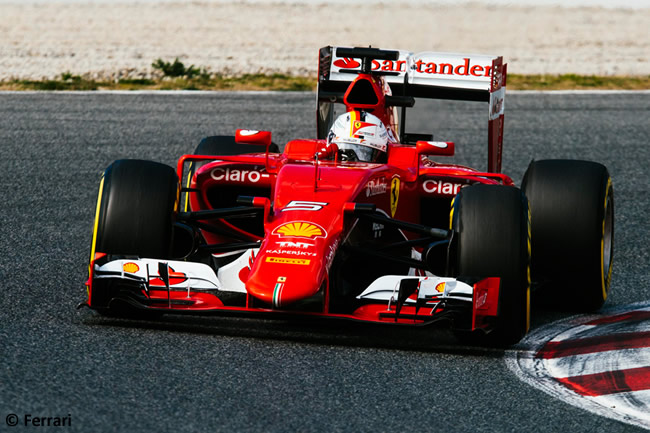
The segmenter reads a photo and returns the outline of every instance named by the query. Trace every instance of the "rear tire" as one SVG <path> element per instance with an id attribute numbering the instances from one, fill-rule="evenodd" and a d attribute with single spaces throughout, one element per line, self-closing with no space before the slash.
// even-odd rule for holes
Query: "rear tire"
<path id="1" fill-rule="evenodd" d="M 111 255 L 134 256 L 150 258 L 169 258 L 171 249 L 174 218 L 177 203 L 179 188 L 176 172 L 169 166 L 155 162 L 140 160 L 118 160 L 109 166 L 104 173 L 100 186 L 91 253 L 100 252 Z"/>
<path id="2" fill-rule="evenodd" d="M 501 277 L 498 313 L 493 331 L 486 335 L 480 331 L 469 335 L 469 342 L 502 346 L 517 343 L 528 331 L 530 322 L 529 239 L 529 217 L 527 199 L 520 190 L 513 187 L 481 184 L 462 189 L 453 201 L 451 225 L 457 233 L 458 239 L 455 257 L 455 275 L 480 278 L 491 277 Z"/>
<path id="3" fill-rule="evenodd" d="M 598 163 L 574 160 L 545 160 L 531 162 L 522 181 L 522 188 L 529 199 L 532 215 L 532 272 L 534 281 L 551 286 L 562 296 L 554 296 L 570 309 L 585 312 L 599 309 L 607 299 L 611 283 L 614 233 L 614 202 L 611 178 L 606 167 Z"/>

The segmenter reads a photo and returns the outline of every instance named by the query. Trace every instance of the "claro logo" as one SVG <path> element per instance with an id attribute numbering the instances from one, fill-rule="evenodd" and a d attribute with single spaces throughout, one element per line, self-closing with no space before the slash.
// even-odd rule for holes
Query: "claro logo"
<path id="1" fill-rule="evenodd" d="M 212 178 L 217 181 L 238 182 L 246 182 L 255 183 L 259 182 L 261 178 L 268 178 L 269 174 L 256 170 L 232 169 L 228 167 L 225 168 L 219 167 L 212 170 L 211 175 Z"/>
<path id="2" fill-rule="evenodd" d="M 424 181 L 422 185 L 425 192 L 430 193 L 444 195 L 457 195 L 461 188 L 468 186 L 469 185 L 441 181 L 429 179 L 429 180 Z"/>

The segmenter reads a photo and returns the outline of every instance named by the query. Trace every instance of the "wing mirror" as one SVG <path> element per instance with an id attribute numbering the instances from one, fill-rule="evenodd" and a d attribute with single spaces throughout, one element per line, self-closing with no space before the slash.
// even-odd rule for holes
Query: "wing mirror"
<path id="1" fill-rule="evenodd" d="M 418 140 L 416 143 L 416 150 L 419 155 L 454 156 L 455 147 L 454 142 L 449 142 L 427 141 Z"/>
<path id="2" fill-rule="evenodd" d="M 265 146 L 268 148 L 272 142 L 272 135 L 270 131 L 262 131 L 242 129 L 237 129 L 235 136 L 235 142 L 242 144 L 251 144 Z"/>
<path id="3" fill-rule="evenodd" d="M 264 131 L 241 129 L 236 129 L 235 142 L 241 144 L 248 144 L 264 146 L 266 155 L 265 160 L 265 165 L 266 171 L 270 173 L 273 172 L 269 162 L 269 149 L 272 142 L 272 135 L 270 131 Z M 277 169 L 277 166 L 272 168 Z"/>

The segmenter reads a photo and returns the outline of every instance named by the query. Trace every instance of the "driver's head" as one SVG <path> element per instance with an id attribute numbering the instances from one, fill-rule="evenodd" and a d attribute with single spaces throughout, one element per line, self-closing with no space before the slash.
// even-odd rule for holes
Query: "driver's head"
<path id="1" fill-rule="evenodd" d="M 345 161 L 378 162 L 386 155 L 389 137 L 389 133 L 378 117 L 366 112 L 351 111 L 341 115 L 336 119 L 329 132 L 327 138 L 328 147 L 333 143 L 337 145 L 341 159 Z"/>

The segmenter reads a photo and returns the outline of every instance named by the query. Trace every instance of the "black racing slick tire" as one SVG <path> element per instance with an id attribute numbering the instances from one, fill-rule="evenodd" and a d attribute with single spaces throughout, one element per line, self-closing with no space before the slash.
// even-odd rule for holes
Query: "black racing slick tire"
<path id="1" fill-rule="evenodd" d="M 603 305 L 609 294 L 611 280 L 614 243 L 614 198 L 611 178 L 606 167 L 599 163 L 576 160 L 543 160 L 530 162 L 521 185 L 529 200 L 532 214 L 532 261 L 531 268 L 533 280 L 544 287 L 553 289 L 553 296 L 563 309 L 585 312 L 597 310 Z"/>
<path id="2" fill-rule="evenodd" d="M 117 160 L 106 169 L 100 184 L 91 252 L 91 260 L 97 251 L 111 255 L 135 256 L 146 258 L 168 258 L 171 252 L 174 217 L 178 202 L 179 186 L 177 175 L 173 168 L 160 163 L 142 160 Z"/>
<path id="3" fill-rule="evenodd" d="M 529 268 L 530 264 L 529 243 L 530 236 L 528 203 L 523 193 L 516 187 L 480 184 L 464 188 L 455 198 L 452 204 L 451 225 L 457 236 L 455 256 L 455 275 L 473 278 L 500 277 L 501 281 L 499 295 L 498 315 L 492 331 L 486 335 L 479 331 L 464 339 L 470 342 L 501 346 L 517 343 L 528 332 L 530 321 L 530 291 Z"/>

